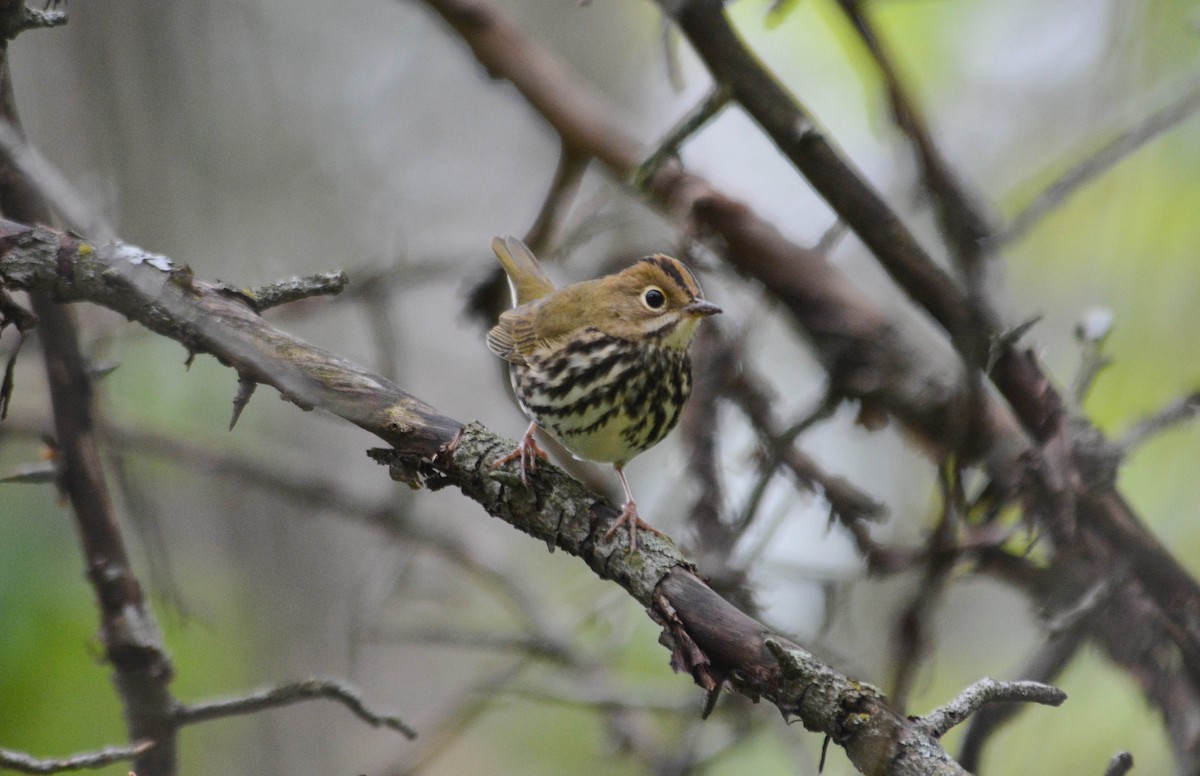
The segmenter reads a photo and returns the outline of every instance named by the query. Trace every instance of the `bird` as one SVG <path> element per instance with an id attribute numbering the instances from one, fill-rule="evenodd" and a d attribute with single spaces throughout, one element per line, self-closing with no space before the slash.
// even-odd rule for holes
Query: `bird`
<path id="1" fill-rule="evenodd" d="M 661 254 L 647 256 L 614 274 L 557 288 L 528 247 L 514 236 L 496 236 L 490 244 L 509 280 L 513 307 L 502 313 L 486 339 L 488 349 L 508 363 L 513 392 L 530 424 L 517 448 L 496 462 L 496 467 L 518 460 L 522 482 L 528 487 L 528 475 L 546 455 L 533 436 L 539 427 L 579 459 L 613 464 L 626 498 L 619 517 L 604 535 L 608 541 L 622 525 L 628 525 L 630 553 L 636 553 L 638 529 L 665 535 L 642 520 L 623 469 L 631 459 L 660 442 L 675 427 L 692 388 L 692 366 L 687 351 L 701 320 L 723 311 L 705 298 L 693 273 L 677 259 Z"/>

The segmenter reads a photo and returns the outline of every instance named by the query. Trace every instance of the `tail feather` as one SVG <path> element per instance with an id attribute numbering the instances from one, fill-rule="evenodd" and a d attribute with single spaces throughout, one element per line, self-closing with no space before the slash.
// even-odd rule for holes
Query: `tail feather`
<path id="1" fill-rule="evenodd" d="M 508 277 L 515 307 L 545 296 L 555 290 L 555 286 L 545 273 L 537 259 L 525 244 L 516 237 L 508 236 L 503 237 L 497 236 L 492 239 L 491 246 Z"/>

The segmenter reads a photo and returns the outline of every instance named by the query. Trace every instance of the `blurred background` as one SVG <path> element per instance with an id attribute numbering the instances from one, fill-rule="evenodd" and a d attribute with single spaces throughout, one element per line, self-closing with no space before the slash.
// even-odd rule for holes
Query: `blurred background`
<path id="1" fill-rule="evenodd" d="M 236 374 L 204 356 L 185 369 L 185 350 L 101 309 L 78 307 L 90 357 L 117 368 L 101 380 L 99 400 L 112 444 L 109 471 L 140 576 L 149 588 L 177 670 L 176 695 L 196 701 L 317 674 L 347 678 L 375 708 L 393 710 L 422 733 L 416 743 L 363 725 L 340 706 L 319 702 L 185 729 L 182 772 L 283 774 L 648 773 L 676 754 L 706 774 L 816 773 L 821 737 L 780 723 L 776 709 L 728 696 L 714 720 L 699 721 L 702 695 L 687 676 L 672 675 L 652 622 L 623 592 L 450 492 L 408 492 L 363 454 L 379 440 L 319 412 L 303 413 L 264 387 L 227 433 Z M 465 298 L 492 270 L 491 235 L 524 233 L 535 218 L 558 161 L 558 140 L 508 84 L 489 80 L 459 39 L 420 2 L 275 0 L 174 3 L 75 0 L 67 28 L 25 33 L 10 46 L 17 102 L 30 139 L 122 239 L 190 265 L 199 277 L 250 286 L 294 275 L 345 268 L 352 284 L 343 298 L 307 301 L 267 314 L 276 325 L 387 375 L 446 414 L 517 437 L 526 425 Z M 1200 82 L 1200 10 L 1184 0 L 877 1 L 871 9 L 947 157 L 999 215 L 1010 216 L 1114 134 L 1178 99 Z M 1111 358 L 1083 409 L 1112 434 L 1200 384 L 1200 122 L 1189 121 L 1156 139 L 1070 199 L 1005 249 L 991 282 L 1012 323 L 1043 315 L 1030 337 L 1061 386 L 1080 363 L 1074 325 L 1096 306 L 1112 311 Z M 97 620 L 70 514 L 48 484 L 0 490 L 0 745 L 49 758 L 123 741 L 121 711 L 95 638 Z M 728 552 L 747 566 L 765 618 L 850 675 L 886 685 L 896 613 L 912 594 L 916 577 L 868 578 L 848 536 L 827 524 L 827 504 L 778 477 L 765 493 L 759 530 Z M 806 0 L 775 12 L 767 1 L 741 0 L 728 8 L 743 36 L 930 247 L 939 243 L 916 187 L 911 157 L 891 126 L 875 69 L 831 0 Z M 646 0 L 506 0 L 496 5 L 609 99 L 617 121 L 651 148 L 710 88 L 704 69 Z M 1118 748 L 1132 751 L 1140 774 L 1172 769 L 1162 726 L 1128 676 L 1089 652 L 1059 682 L 1071 698 L 1060 709 L 1031 708 L 991 744 L 987 774 L 1098 772 Z M 910 710 L 927 712 L 982 676 L 1011 677 L 1040 639 L 1036 614 L 1017 592 L 975 577 L 954 582 L 935 620 L 933 656 L 919 675 Z M 805 244 L 818 242 L 835 218 L 745 115 L 731 108 L 683 148 L 683 162 Z M 800 438 L 802 449 L 888 506 L 877 540 L 913 544 L 938 512 L 935 469 L 892 428 L 868 434 L 847 407 Z M 546 260 L 560 282 L 597 276 L 612 257 L 678 250 L 678 234 L 618 184 L 590 169 Z M 800 418 L 822 399 L 823 375 L 793 330 L 752 285 L 713 265 L 701 282 L 772 387 L 780 419 Z M 1187 567 L 1200 573 L 1200 427 L 1172 429 L 1145 446 L 1121 470 L 1122 491 Z M 38 349 L 28 342 L 19 359 L 15 400 L 0 433 L 0 477 L 37 463 L 50 420 Z M 644 515 L 687 546 L 681 505 L 695 494 L 676 434 L 628 467 Z M 732 416 L 718 415 L 727 513 L 739 513 L 755 484 L 754 435 Z M 906 305 L 853 236 L 830 254 L 870 295 L 908 316 Z M 593 481 L 618 497 L 615 475 L 599 469 Z M 835 747 L 825 772 L 852 772 Z"/>

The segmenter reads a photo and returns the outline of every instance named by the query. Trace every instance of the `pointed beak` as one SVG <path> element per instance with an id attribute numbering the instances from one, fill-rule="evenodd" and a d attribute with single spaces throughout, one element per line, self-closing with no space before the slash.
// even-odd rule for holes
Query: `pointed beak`
<path id="1" fill-rule="evenodd" d="M 721 313 L 723 312 L 717 305 L 702 299 L 694 299 L 682 308 L 683 312 L 696 316 L 708 316 Z"/>

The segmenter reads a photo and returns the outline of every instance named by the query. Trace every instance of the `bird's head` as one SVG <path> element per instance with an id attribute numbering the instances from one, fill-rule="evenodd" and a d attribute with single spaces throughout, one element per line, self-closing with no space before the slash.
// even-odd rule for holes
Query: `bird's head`
<path id="1" fill-rule="evenodd" d="M 691 271 L 676 259 L 657 253 L 642 259 L 619 273 L 601 279 L 597 302 L 601 310 L 597 312 L 609 318 L 609 324 L 603 328 L 613 334 L 630 339 L 644 339 L 672 349 L 683 350 L 687 348 L 701 319 L 722 312 L 719 307 L 703 298 L 703 292 Z"/>

